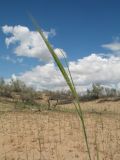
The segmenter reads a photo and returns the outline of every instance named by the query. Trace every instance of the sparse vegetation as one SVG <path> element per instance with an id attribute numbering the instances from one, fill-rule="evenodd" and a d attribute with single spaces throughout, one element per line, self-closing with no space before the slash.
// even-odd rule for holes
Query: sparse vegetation
<path id="1" fill-rule="evenodd" d="M 29 160 L 46 159 L 61 159 L 59 160 L 66 159 L 74 160 L 76 159 L 87 160 L 88 158 L 86 152 L 85 142 L 83 140 L 82 127 L 79 122 L 76 113 L 75 109 L 72 103 L 74 99 L 70 91 L 55 91 L 57 92 L 49 91 L 36 91 L 32 88 L 27 86 L 22 82 L 17 80 L 16 82 L 12 80 L 9 84 L 5 83 L 4 79 L 1 78 L 0 83 L 0 126 L 0 138 L 1 136 L 0 145 L 0 160 L 17 159 Z M 102 86 L 94 84 L 94 88 L 89 89 L 89 93 L 91 92 L 94 95 L 100 95 L 95 97 L 93 101 L 88 101 L 91 100 L 91 94 L 88 94 L 88 92 L 82 97 L 84 102 L 81 102 L 81 106 L 84 116 L 84 120 L 86 125 L 86 129 L 88 133 L 88 142 L 90 147 L 91 155 L 91 159 L 107 160 L 111 159 L 120 160 L 120 133 L 120 120 L 119 99 L 119 95 L 117 90 L 113 92 L 113 89 L 107 89 Z M 16 111 L 14 107 L 15 106 L 20 109 Z M 114 101 L 113 98 L 118 98 L 118 100 Z M 49 99 L 50 106 L 47 104 Z M 83 99 L 86 97 L 83 97 L 87 95 L 87 99 Z M 103 89 L 95 89 L 98 87 Z M 4 92 L 8 93 L 10 94 L 5 94 Z"/>
<path id="2" fill-rule="evenodd" d="M 87 89 L 87 90 L 82 96 L 80 93 L 80 100 L 83 101 L 87 101 L 99 99 L 108 100 L 119 100 L 120 98 L 120 90 L 118 90 L 114 88 L 108 88 L 104 86 L 100 86 L 102 85 L 95 83 L 97 84 L 93 84 L 91 89 Z"/>
<path id="3" fill-rule="evenodd" d="M 108 88 L 97 83 L 94 83 L 91 88 L 87 90 L 84 94 L 78 93 L 74 84 L 70 70 L 66 59 L 65 58 L 66 69 L 63 65 L 54 51 L 52 47 L 48 41 L 45 37 L 43 33 L 34 20 L 32 20 L 48 48 L 64 78 L 69 88 L 69 91 L 50 91 L 46 90 L 42 91 L 37 91 L 34 89 L 25 85 L 25 83 L 17 79 L 16 80 L 12 79 L 9 83 L 6 83 L 4 79 L 0 77 L 0 122 L 0 138 L 1 136 L 0 145 L 0 160 L 13 160 L 17 159 L 26 160 L 38 160 L 49 159 L 62 160 L 65 159 L 73 160 L 77 159 L 94 160 L 94 159 L 101 160 L 120 160 L 120 110 L 119 105 L 120 95 L 120 91 L 114 88 Z"/>
<path id="4" fill-rule="evenodd" d="M 39 112 L 35 112 L 31 110 L 27 110 L 16 112 L 10 112 L 10 108 L 12 110 L 13 105 L 9 102 L 0 102 L 0 137 L 0 159 L 3 160 L 21 159 L 26 160 L 27 158 L 30 160 L 36 160 L 41 158 L 41 160 L 46 159 L 51 159 L 55 160 L 59 158 L 60 160 L 65 159 L 74 160 L 78 159 L 83 160 L 83 159 L 87 160 L 88 158 L 86 153 L 86 149 L 85 144 L 83 138 L 82 130 L 82 126 L 79 124 L 78 117 L 75 112 L 71 112 L 75 107 L 71 104 L 64 105 L 58 106 L 61 108 L 61 112 L 56 111 L 52 112 L 52 111 Z M 106 102 L 98 103 L 94 101 L 80 103 L 83 111 L 85 123 L 87 126 L 88 136 L 88 140 L 90 145 L 91 155 L 92 159 L 97 159 L 98 156 L 100 160 L 104 159 L 107 160 L 113 159 L 114 160 L 119 160 L 120 158 L 120 114 L 119 101 L 115 102 Z"/>

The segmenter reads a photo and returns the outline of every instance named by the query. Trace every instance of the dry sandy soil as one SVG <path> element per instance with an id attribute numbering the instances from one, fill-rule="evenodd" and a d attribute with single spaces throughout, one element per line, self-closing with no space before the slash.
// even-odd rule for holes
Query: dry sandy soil
<path id="1" fill-rule="evenodd" d="M 0 103 L 0 108 L 1 112 L 0 117 L 0 160 L 78 160 L 89 160 L 84 140 L 84 136 L 82 131 L 82 127 L 77 115 L 73 111 L 73 105 L 68 105 L 60 106 L 62 112 L 54 111 L 33 112 L 31 111 L 8 111 L 11 106 L 5 103 Z M 86 102 L 81 104 L 84 111 L 84 117 L 87 130 L 88 139 L 92 158 L 92 160 L 120 160 L 120 102 L 110 102 L 98 103 L 95 101 L 91 102 Z M 66 112 L 69 110 L 71 113 Z"/>

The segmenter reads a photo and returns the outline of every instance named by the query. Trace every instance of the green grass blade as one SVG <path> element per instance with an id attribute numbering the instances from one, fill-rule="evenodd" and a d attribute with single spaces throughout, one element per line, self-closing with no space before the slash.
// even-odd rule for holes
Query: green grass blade
<path id="1" fill-rule="evenodd" d="M 30 17 L 35 27 L 39 33 L 46 45 L 52 56 L 56 63 L 64 78 L 70 89 L 72 94 L 75 99 L 76 103 L 74 103 L 76 110 L 81 120 L 82 124 L 82 126 L 84 134 L 86 144 L 89 157 L 89 160 L 91 160 L 90 150 L 89 148 L 87 136 L 86 131 L 86 129 L 83 116 L 81 108 L 79 102 L 79 98 L 74 84 L 73 79 L 71 75 L 71 73 L 69 69 L 69 67 L 67 63 L 67 60 L 66 62 L 69 74 L 66 71 L 63 65 L 54 51 L 54 50 L 47 39 L 44 35 L 41 29 L 37 23 L 36 23 L 35 19 L 31 16 Z"/>
<path id="2" fill-rule="evenodd" d="M 39 32 L 45 43 L 48 48 L 48 49 L 52 55 L 55 61 L 61 72 L 67 83 L 69 87 L 72 92 L 72 94 L 73 92 L 75 97 L 76 92 L 75 94 L 74 87 L 72 85 L 71 81 L 63 66 L 58 57 L 55 53 L 53 49 L 48 41 L 44 35 L 42 31 L 38 25 L 37 25 L 36 21 L 32 18 L 33 23 L 35 26 L 38 32 Z"/>

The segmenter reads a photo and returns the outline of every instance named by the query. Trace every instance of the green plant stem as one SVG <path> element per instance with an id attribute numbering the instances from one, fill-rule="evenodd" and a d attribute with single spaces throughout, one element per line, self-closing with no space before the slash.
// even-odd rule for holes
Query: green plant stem
<path id="1" fill-rule="evenodd" d="M 66 82 L 70 89 L 72 94 L 75 99 L 75 102 L 77 103 L 74 103 L 76 110 L 82 123 L 82 126 L 85 139 L 87 149 L 89 158 L 89 160 L 93 160 L 91 158 L 90 149 L 88 143 L 88 139 L 86 131 L 86 129 L 83 116 L 82 110 L 79 102 L 79 98 L 74 84 L 73 79 L 71 75 L 71 73 L 69 69 L 69 67 L 67 63 L 67 60 L 66 62 L 68 70 L 68 74 L 66 71 L 64 67 L 58 57 L 55 53 L 52 47 L 49 42 L 44 35 L 41 29 L 37 23 L 36 23 L 35 19 L 31 16 L 30 17 L 31 19 L 38 32 L 42 38 L 51 54 L 58 67 L 62 74 Z"/>

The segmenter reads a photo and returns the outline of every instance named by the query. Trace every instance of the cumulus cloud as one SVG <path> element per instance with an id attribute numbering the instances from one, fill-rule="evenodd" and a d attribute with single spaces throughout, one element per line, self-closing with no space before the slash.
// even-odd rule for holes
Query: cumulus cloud
<path id="1" fill-rule="evenodd" d="M 92 54 L 88 56 L 81 59 L 76 60 L 78 61 L 73 61 L 69 62 L 69 67 L 71 71 L 76 87 L 78 91 L 82 91 L 92 84 L 93 83 L 99 83 L 103 85 L 112 86 L 115 84 L 119 84 L 120 80 L 120 69 L 119 71 L 120 65 L 120 58 L 118 57 L 114 57 L 114 56 L 107 58 L 103 58 L 100 56 L 96 54 Z M 60 72 L 54 63 L 49 63 L 41 66 L 39 65 L 34 68 L 33 69 L 22 74 L 16 77 L 18 78 L 25 82 L 26 84 L 34 87 L 39 90 L 44 89 L 49 89 L 53 90 L 62 89 L 67 89 L 67 86 L 63 78 L 62 77 Z"/>
<path id="2" fill-rule="evenodd" d="M 31 70 L 30 70 L 18 75 L 13 74 L 13 76 L 11 77 L 17 78 L 25 82 L 27 85 L 32 86 L 38 90 L 46 89 L 55 90 L 63 89 L 67 89 L 67 87 L 66 83 L 57 67 L 51 60 L 51 55 L 48 50 L 46 46 L 38 32 L 32 31 L 30 31 L 28 27 L 17 25 L 19 26 L 8 26 L 6 25 L 2 27 L 3 32 L 8 36 L 5 38 L 5 42 L 8 48 L 12 43 L 15 47 L 14 52 L 17 56 L 22 56 L 38 58 L 38 59 L 43 61 L 45 60 L 50 61 L 44 65 L 38 65 Z M 102 47 L 103 47 L 111 51 L 111 53 L 106 56 L 105 56 L 104 52 L 103 54 L 97 54 L 93 53 L 86 57 L 79 59 L 75 61 L 70 61 L 69 64 L 68 64 L 76 86 L 77 90 L 80 91 L 85 89 L 93 83 L 99 83 L 103 85 L 111 86 L 116 85 L 120 86 L 120 56 L 116 56 L 116 54 L 120 53 L 120 44 L 119 40 L 114 42 L 102 45 Z M 67 56 L 64 50 L 58 48 L 54 48 L 54 52 L 55 51 L 59 58 L 63 58 Z M 47 39 L 51 36 L 55 36 L 56 34 L 55 30 L 51 29 L 49 32 L 43 31 Z M 6 57 L 6 60 L 11 61 L 13 60 L 10 57 Z M 22 59 L 19 59 L 19 63 L 22 62 Z"/>
<path id="3" fill-rule="evenodd" d="M 77 82 L 81 84 L 86 85 L 90 83 L 94 83 L 96 82 L 104 84 L 111 84 L 118 83 L 120 80 L 119 76 L 120 74 L 120 69 L 119 71 L 120 65 L 120 58 L 112 56 L 108 58 L 103 58 L 100 56 L 95 54 L 91 54 L 91 55 L 82 59 L 80 59 L 76 62 L 70 62 L 70 69 L 73 75 L 73 76 L 77 81 Z"/>
<path id="4" fill-rule="evenodd" d="M 57 68 L 55 67 L 54 63 L 49 63 L 47 64 L 46 64 L 42 66 L 39 65 L 34 68 L 30 71 L 28 71 L 24 73 L 18 77 L 17 78 L 25 82 L 27 85 L 32 86 L 38 90 L 45 89 L 54 89 L 52 90 L 58 89 L 62 87 L 65 87 L 66 86 L 65 82 Z"/>
<path id="5" fill-rule="evenodd" d="M 4 33 L 8 36 L 5 38 L 5 42 L 8 48 L 10 44 L 14 44 L 15 46 L 14 53 L 18 56 L 22 56 L 38 58 L 39 60 L 50 61 L 52 57 L 47 48 L 42 38 L 39 34 L 38 32 L 34 31 L 30 31 L 28 27 L 19 25 L 15 26 L 10 26 L 6 25 L 2 27 L 3 34 Z M 46 37 L 47 38 L 51 36 L 55 36 L 56 34 L 55 30 L 53 29 L 52 29 L 48 32 L 49 31 L 45 31 L 43 32 Z M 63 57 L 62 53 L 61 53 L 59 48 L 55 48 L 55 51 L 59 58 L 63 58 Z M 65 56 L 66 56 L 65 50 L 64 52 Z"/>

